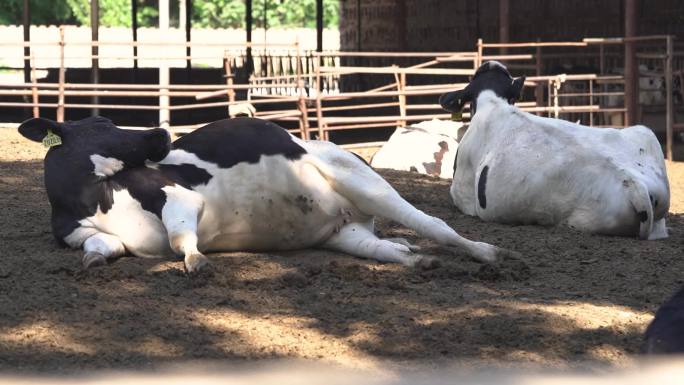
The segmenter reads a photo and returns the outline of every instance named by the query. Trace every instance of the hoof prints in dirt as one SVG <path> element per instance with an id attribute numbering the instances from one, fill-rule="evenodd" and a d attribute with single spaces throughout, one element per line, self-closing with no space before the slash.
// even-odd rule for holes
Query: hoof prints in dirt
<path id="1" fill-rule="evenodd" d="M 531 269 L 525 262 L 518 260 L 507 260 L 499 264 L 485 264 L 480 267 L 477 272 L 473 273 L 473 277 L 480 280 L 487 281 L 524 281 L 530 278 L 531 274 Z"/>

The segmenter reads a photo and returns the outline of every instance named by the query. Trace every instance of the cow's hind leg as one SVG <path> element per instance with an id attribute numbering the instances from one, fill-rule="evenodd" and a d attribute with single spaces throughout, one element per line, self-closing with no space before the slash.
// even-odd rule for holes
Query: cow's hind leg
<path id="1" fill-rule="evenodd" d="M 175 253 L 184 257 L 184 263 L 186 271 L 191 274 L 196 273 L 210 266 L 209 261 L 198 249 L 198 241 L 197 230 L 199 218 L 201 216 L 204 204 L 201 195 L 195 192 L 184 188 L 180 186 L 168 186 L 163 188 L 164 192 L 166 193 L 167 199 L 162 209 L 162 220 L 167 231 L 171 248 Z"/>
<path id="2" fill-rule="evenodd" d="M 407 240 L 405 238 L 397 237 L 395 238 L 382 238 L 382 241 L 383 240 L 399 244 L 405 246 L 410 250 L 416 252 L 414 251 L 418 251 L 422 248 L 420 246 L 413 244 L 412 244 Z"/>
<path id="3" fill-rule="evenodd" d="M 85 253 L 82 260 L 83 267 L 86 269 L 93 267 L 105 265 L 109 259 L 117 258 L 125 253 L 125 247 L 118 237 L 107 233 L 96 233 L 85 240 L 83 247 Z"/>
<path id="4" fill-rule="evenodd" d="M 320 248 L 344 252 L 351 255 L 359 257 L 377 260 L 383 262 L 399 263 L 408 266 L 419 266 L 423 268 L 432 268 L 437 266 L 439 262 L 434 258 L 418 254 L 412 252 L 409 247 L 400 243 L 384 239 L 380 239 L 373 234 L 370 225 L 353 222 L 342 227 L 339 232 L 330 237 Z"/>
<path id="5" fill-rule="evenodd" d="M 444 245 L 457 246 L 476 259 L 485 262 L 494 262 L 498 259 L 518 254 L 486 243 L 470 241 L 457 233 L 443 221 L 422 212 L 403 199 L 388 183 L 368 166 L 354 156 L 331 146 L 317 143 L 318 155 L 325 161 L 316 165 L 336 191 L 343 195 L 365 214 L 387 218 L 398 222 L 416 231 L 423 236 L 430 238 Z"/>

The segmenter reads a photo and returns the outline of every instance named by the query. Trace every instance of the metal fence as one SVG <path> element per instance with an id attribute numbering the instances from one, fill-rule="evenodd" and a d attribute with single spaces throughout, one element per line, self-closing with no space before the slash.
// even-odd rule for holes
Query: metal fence
<path id="1" fill-rule="evenodd" d="M 666 99 L 666 154 L 671 159 L 673 130 L 684 128 L 684 124 L 675 124 L 673 100 L 674 56 L 672 36 L 654 36 L 625 39 L 588 39 L 576 42 L 487 43 L 479 39 L 476 52 L 302 52 L 298 43 L 273 45 L 247 43 L 243 44 L 150 42 L 67 42 L 60 32 L 58 81 L 50 83 L 38 82 L 36 64 L 38 60 L 33 51 L 35 45 L 28 42 L 10 43 L 15 46 L 28 47 L 30 54 L 23 58 L 31 61 L 32 81 L 16 84 L 0 84 L 0 96 L 22 96 L 24 101 L 0 101 L 0 107 L 32 108 L 34 116 L 40 116 L 42 109 L 56 109 L 57 120 L 63 120 L 67 109 L 158 110 L 161 124 L 171 111 L 225 107 L 227 116 L 249 103 L 256 109 L 255 117 L 286 123 L 303 138 L 329 139 L 332 131 L 403 126 L 412 122 L 435 118 L 450 119 L 436 102 L 439 94 L 464 87 L 481 63 L 488 60 L 500 60 L 515 71 L 527 74 L 525 98 L 517 104 L 523 110 L 542 115 L 577 120 L 592 126 L 623 126 L 627 111 L 625 82 L 634 82 L 623 74 L 609 74 L 605 68 L 607 48 L 632 42 L 661 44 L 662 50 L 650 50 L 637 54 L 640 59 L 662 62 Z M 223 48 L 222 61 L 225 83 L 207 85 L 169 84 L 168 76 L 160 76 L 160 84 L 110 84 L 66 83 L 65 78 L 65 46 L 74 44 L 100 47 L 112 44 L 134 46 L 219 46 Z M 591 73 L 550 73 L 546 59 L 572 54 L 564 51 L 572 49 L 599 62 L 599 70 Z M 159 103 L 147 104 L 99 103 L 99 97 L 155 98 Z M 201 59 L 193 55 L 176 57 L 158 57 L 160 62 Z M 171 131 L 184 134 L 200 125 L 168 126 Z M 370 59 L 399 64 L 361 66 L 356 63 L 368 63 Z M 170 98 L 195 98 L 193 103 L 171 104 Z M 113 59 L 102 55 L 89 55 L 94 62 L 93 71 L 97 71 L 96 60 Z M 74 97 L 90 97 L 90 103 L 77 103 L 70 101 Z M 56 98 L 56 102 L 44 102 L 45 97 Z M 120 59 L 138 59 L 130 55 Z M 160 73 L 169 67 L 163 64 Z M 238 71 L 248 71 L 240 77 Z"/>

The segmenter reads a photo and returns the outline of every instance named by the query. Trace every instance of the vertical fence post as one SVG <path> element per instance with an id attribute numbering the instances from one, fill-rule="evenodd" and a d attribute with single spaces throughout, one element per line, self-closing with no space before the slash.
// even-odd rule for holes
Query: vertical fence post
<path id="1" fill-rule="evenodd" d="M 35 64 L 35 59 L 34 54 L 31 50 L 30 60 L 31 64 L 31 78 L 30 78 L 32 85 L 31 89 L 32 91 L 33 115 L 34 119 L 40 117 L 39 108 L 39 99 L 37 87 L 37 76 Z"/>
<path id="2" fill-rule="evenodd" d="M 535 61 L 536 67 L 536 76 L 541 76 L 543 70 L 542 51 L 541 46 L 537 46 L 536 49 Z M 544 95 L 543 87 L 539 81 L 535 88 L 535 93 L 536 105 L 540 107 L 543 103 Z M 541 116 L 542 114 L 541 112 L 537 112 L 537 115 Z M 539 38 L 537 41 L 539 42 Z"/>
<path id="3" fill-rule="evenodd" d="M 477 65 L 478 69 L 482 64 L 483 48 L 483 40 L 480 38 L 478 38 L 477 43 Z"/>
<path id="4" fill-rule="evenodd" d="M 589 115 L 589 126 L 593 126 L 593 113 L 591 110 L 593 107 L 593 81 L 591 78 L 589 81 L 589 104 L 590 108 Z"/>
<path id="5" fill-rule="evenodd" d="M 169 92 L 170 74 L 168 59 L 164 57 L 161 57 L 159 67 L 159 88 L 160 92 L 159 101 L 159 123 L 162 128 L 168 129 L 170 125 L 170 112 L 169 108 L 170 102 Z M 169 0 L 161 0 L 158 2 L 159 12 L 159 29 L 164 34 L 169 34 Z"/>
<path id="6" fill-rule="evenodd" d="M 673 107 L 672 88 L 673 76 L 672 71 L 673 45 L 672 36 L 668 35 L 666 39 L 667 51 L 666 56 L 665 71 L 666 93 L 666 155 L 668 160 L 673 161 L 673 151 L 672 147 L 673 143 Z"/>
<path id="7" fill-rule="evenodd" d="M 320 60 L 316 60 L 314 64 L 315 65 L 316 79 L 316 113 L 317 117 L 318 137 L 319 140 L 325 140 L 327 135 L 324 125 L 322 110 L 322 88 L 321 83 L 320 64 L 321 66 Z"/>
<path id="8" fill-rule="evenodd" d="M 235 91 L 233 88 L 234 81 L 232 72 L 231 59 L 232 59 L 228 51 L 224 51 L 224 67 L 226 80 L 227 90 L 227 95 L 229 102 L 235 102 Z M 229 107 L 229 113 L 230 111 L 230 105 Z"/>
<path id="9" fill-rule="evenodd" d="M 553 83 L 553 100 L 554 114 L 554 118 L 558 119 L 560 111 L 559 106 L 559 97 L 558 99 L 559 90 L 561 86 L 561 82 L 559 77 L 556 77 L 556 78 Z"/>
<path id="10" fill-rule="evenodd" d="M 400 115 L 403 119 L 399 121 L 398 120 L 397 125 L 401 127 L 406 127 L 407 123 L 406 118 L 407 113 L 406 100 L 405 90 L 406 82 L 406 73 L 395 73 L 395 77 L 397 86 L 398 96 Z"/>
<path id="11" fill-rule="evenodd" d="M 60 26 L 59 30 L 60 38 L 59 42 L 60 50 L 60 63 L 58 81 L 58 93 L 57 112 L 56 117 L 58 122 L 64 122 L 65 108 L 64 106 L 65 102 L 64 90 L 65 86 L 65 60 L 64 56 L 65 50 L 65 33 L 64 26 Z"/>
<path id="12" fill-rule="evenodd" d="M 296 77 L 298 96 L 297 106 L 301 114 L 299 121 L 301 138 L 305 140 L 309 140 L 308 114 L 303 83 L 302 72 L 302 67 L 300 45 L 298 38 L 295 43 L 296 51 Z"/>
<path id="13" fill-rule="evenodd" d="M 547 111 L 546 116 L 549 117 L 551 116 L 551 112 L 550 109 L 552 101 L 552 82 L 549 78 L 549 80 L 547 80 L 547 96 L 548 94 L 547 103 L 547 107 L 548 107 Z"/>

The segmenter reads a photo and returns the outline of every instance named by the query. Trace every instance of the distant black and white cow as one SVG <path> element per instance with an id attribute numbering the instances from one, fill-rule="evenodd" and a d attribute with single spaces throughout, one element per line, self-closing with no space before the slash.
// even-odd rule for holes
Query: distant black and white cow
<path id="1" fill-rule="evenodd" d="M 457 150 L 459 137 L 465 129 L 463 123 L 434 119 L 430 121 L 422 122 L 405 127 L 399 127 L 382 147 L 372 158 L 371 165 L 375 168 L 384 168 L 405 171 L 413 171 L 423 174 L 449 179 L 453 177 L 453 166 Z"/>
<path id="2" fill-rule="evenodd" d="M 647 354 L 684 354 L 684 287 L 682 287 L 658 309 L 653 320 L 646 330 L 644 337 L 644 343 L 642 347 L 642 351 Z"/>
<path id="3" fill-rule="evenodd" d="M 397 221 L 442 244 L 459 247 L 478 260 L 490 262 L 510 252 L 485 243 L 470 241 L 460 236 L 441 220 L 425 214 L 401 198 L 395 190 L 360 159 L 328 142 L 302 141 L 276 125 L 259 119 L 241 118 L 217 121 L 201 128 L 171 143 L 167 131 L 160 129 L 141 131 L 119 129 L 108 119 L 97 117 L 64 124 L 38 118 L 21 123 L 20 134 L 34 141 L 54 140 L 44 160 L 46 189 L 52 209 L 52 228 L 57 239 L 71 247 L 84 249 L 84 267 L 101 264 L 126 252 L 142 257 L 183 256 L 188 273 L 198 271 L 208 264 L 204 252 L 244 250 L 284 250 L 317 247 L 345 252 L 355 256 L 424 267 L 432 260 L 411 252 L 417 248 L 402 239 L 378 239 L 373 232 L 373 217 L 377 215 Z"/>
<path id="4" fill-rule="evenodd" d="M 540 117 L 521 111 L 513 105 L 523 86 L 524 78 L 513 79 L 505 67 L 497 62 L 483 63 L 466 89 L 441 95 L 440 104 L 449 111 L 459 111 L 469 101 L 473 115 L 470 125 L 459 146 L 451 192 L 454 203 L 464 213 L 482 218 L 487 221 L 549 225 L 565 225 L 587 232 L 654 239 L 668 237 L 664 218 L 668 211 L 670 196 L 662 150 L 654 134 L 643 125 L 623 129 L 593 128 L 561 120 Z"/>

